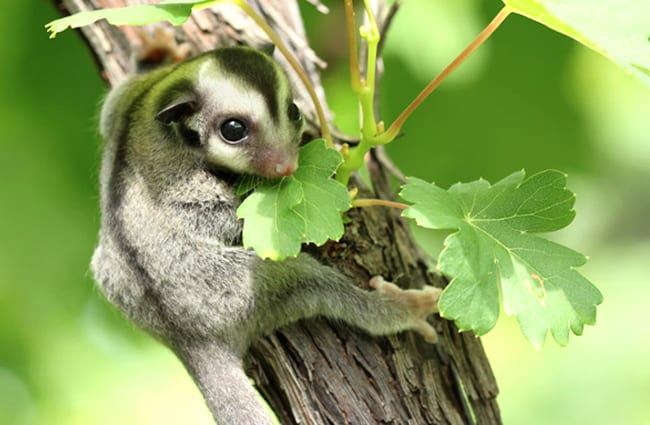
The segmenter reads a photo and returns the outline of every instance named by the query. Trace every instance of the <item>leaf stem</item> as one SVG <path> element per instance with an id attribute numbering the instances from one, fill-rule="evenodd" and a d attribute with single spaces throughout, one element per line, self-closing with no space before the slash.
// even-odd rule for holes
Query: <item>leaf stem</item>
<path id="1" fill-rule="evenodd" d="M 504 6 L 487 26 L 441 73 L 432 80 L 404 110 L 385 132 L 381 136 L 381 140 L 385 143 L 389 142 L 397 136 L 406 120 L 421 103 L 439 86 L 442 81 L 472 54 L 483 42 L 489 38 L 511 13 L 512 9 L 508 6 Z"/>
<path id="2" fill-rule="evenodd" d="M 352 207 L 362 207 L 383 206 L 395 208 L 400 209 L 405 209 L 409 207 L 409 205 L 399 202 L 380 199 L 367 199 L 364 198 L 360 199 L 356 199 L 351 202 Z"/>
<path id="3" fill-rule="evenodd" d="M 355 23 L 355 15 L 353 3 L 353 0 L 345 0 L 345 6 L 346 24 L 348 39 L 350 74 L 352 88 L 355 93 L 361 92 L 361 81 L 360 70 L 357 55 L 356 30 Z"/>
<path id="4" fill-rule="evenodd" d="M 377 126 L 374 111 L 374 97 L 376 69 L 377 50 L 380 38 L 379 29 L 372 9 L 369 0 L 364 0 L 364 4 L 368 20 L 368 26 L 362 26 L 360 30 L 361 36 L 366 40 L 367 48 L 367 58 L 366 75 L 361 94 L 360 99 L 362 103 L 363 118 L 362 131 L 365 139 L 369 139 L 376 135 L 377 131 Z"/>

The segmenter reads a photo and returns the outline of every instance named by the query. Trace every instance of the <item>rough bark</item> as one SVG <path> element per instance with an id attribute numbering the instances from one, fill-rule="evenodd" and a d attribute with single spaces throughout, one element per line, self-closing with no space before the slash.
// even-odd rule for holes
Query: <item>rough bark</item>
<path id="1" fill-rule="evenodd" d="M 459 333 L 454 324 L 436 317 L 433 321 L 439 333 L 439 344 L 428 345 L 411 332 L 384 338 L 375 338 L 342 324 L 316 319 L 301 321 L 257 342 L 251 349 L 246 361 L 250 375 L 283 424 L 368 424 L 381 423 L 404 424 L 497 424 L 501 422 L 496 399 L 497 387 L 480 341 L 471 332 Z M 441 287 L 446 283 L 443 278 L 429 272 L 425 256 L 416 246 L 405 223 L 397 212 L 383 208 L 352 210 L 344 238 L 321 249 L 309 248 L 324 261 L 335 265 L 359 282 L 366 282 L 372 275 L 381 275 L 403 287 L 431 284 Z M 178 28 L 178 37 L 192 44 L 197 52 L 225 45 L 244 44 L 259 46 L 269 43 L 263 33 L 233 5 L 222 5 L 194 14 L 186 24 Z M 135 36 L 130 29 L 113 27 L 103 21 L 81 30 L 103 77 L 111 85 L 131 72 L 130 57 Z M 305 68 L 326 105 L 318 77 L 319 60 L 308 46 L 296 1 L 256 0 L 249 2 L 276 30 Z M 354 182 L 371 196 L 389 199 L 394 198 L 394 189 L 390 182 L 390 165 L 380 150 L 368 158 L 373 190 Z M 82 10 L 146 2 L 130 0 L 53 0 L 64 15 Z M 296 97 L 315 129 L 315 114 L 303 87 L 296 85 Z"/>

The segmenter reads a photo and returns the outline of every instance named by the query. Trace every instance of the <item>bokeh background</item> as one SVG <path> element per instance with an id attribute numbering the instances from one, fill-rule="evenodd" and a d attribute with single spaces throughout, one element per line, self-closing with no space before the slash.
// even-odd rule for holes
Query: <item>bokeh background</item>
<path id="1" fill-rule="evenodd" d="M 646 424 L 650 413 L 650 335 L 646 307 L 650 294 L 650 89 L 594 53 L 535 23 L 513 15 L 492 39 L 420 108 L 405 127 L 406 136 L 388 149 L 404 172 L 445 185 L 485 177 L 493 182 L 523 167 L 530 173 L 552 167 L 569 173 L 569 187 L 578 193 L 576 222 L 554 238 L 592 257 L 581 271 L 601 289 L 605 298 L 595 327 L 586 327 L 584 336 L 572 338 L 569 348 L 558 347 L 550 338 L 539 352 L 526 342 L 512 319 L 504 317 L 484 341 L 502 392 L 499 399 L 506 424 Z M 47 0 L 5 1 L 0 19 L 0 393 L 0 425 L 207 424 L 212 423 L 198 392 L 171 353 L 124 321 L 97 293 L 87 268 L 98 230 L 97 182 L 100 143 L 96 131 L 98 107 L 104 88 L 80 36 L 71 32 L 49 41 L 42 25 L 58 16 Z M 382 118 L 390 122 L 413 96 L 483 28 L 500 8 L 499 0 L 408 0 L 387 39 L 385 76 L 382 86 Z M 303 1 L 314 44 L 331 65 L 325 80 L 340 127 L 355 132 L 356 106 L 348 91 L 340 12 L 333 10 L 329 17 L 319 16 Z M 423 235 L 423 241 L 435 241 L 437 236 Z"/>

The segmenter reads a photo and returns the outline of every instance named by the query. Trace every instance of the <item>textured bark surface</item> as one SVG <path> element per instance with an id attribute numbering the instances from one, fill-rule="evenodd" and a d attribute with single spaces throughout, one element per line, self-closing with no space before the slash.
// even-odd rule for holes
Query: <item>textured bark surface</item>
<path id="1" fill-rule="evenodd" d="M 497 387 L 480 341 L 469 332 L 460 334 L 452 323 L 435 317 L 433 321 L 439 333 L 439 344 L 428 345 L 417 335 L 410 332 L 384 338 L 375 338 L 341 324 L 317 319 L 307 320 L 285 328 L 254 344 L 246 360 L 248 372 L 283 424 L 370 424 L 381 423 L 404 424 L 497 424 L 501 422 L 496 399 Z M 403 287 L 427 285 L 444 286 L 444 279 L 429 272 L 425 256 L 416 246 L 405 223 L 397 212 L 383 208 L 352 210 L 344 239 L 312 252 L 324 261 L 335 265 L 358 282 L 366 282 L 372 275 L 381 275 Z M 268 41 L 262 31 L 235 7 L 227 4 L 195 13 L 186 24 L 178 28 L 178 38 L 191 43 L 196 52 L 232 44 L 266 45 Z M 271 25 L 306 69 L 326 105 L 318 77 L 319 60 L 308 46 L 298 8 L 294 1 L 278 0 L 248 1 Z M 100 22 L 82 30 L 103 77 L 111 85 L 131 72 L 130 56 L 137 37 L 130 28 L 119 28 Z M 390 199 L 394 197 L 387 164 L 382 152 L 376 152 L 367 160 L 373 185 L 371 190 L 356 182 L 369 196 Z M 84 10 L 147 2 L 127 0 L 53 0 L 63 14 Z M 297 100 L 315 130 L 315 114 L 303 86 L 295 86 Z M 279 62 L 285 61 L 276 53 Z"/>

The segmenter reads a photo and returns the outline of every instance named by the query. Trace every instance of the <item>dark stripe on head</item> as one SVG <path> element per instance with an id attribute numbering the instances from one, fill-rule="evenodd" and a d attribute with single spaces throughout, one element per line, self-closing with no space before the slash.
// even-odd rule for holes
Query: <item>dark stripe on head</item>
<path id="1" fill-rule="evenodd" d="M 221 67 L 230 73 L 239 77 L 246 83 L 254 87 L 263 96 L 270 114 L 273 119 L 277 121 L 279 118 L 279 112 L 278 91 L 280 87 L 280 82 L 277 67 L 267 55 L 252 49 L 244 48 L 224 48 L 214 52 L 215 57 Z"/>

